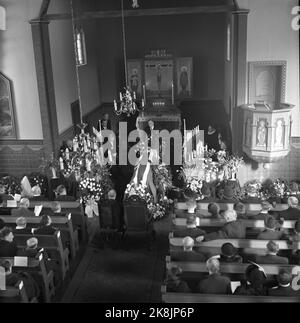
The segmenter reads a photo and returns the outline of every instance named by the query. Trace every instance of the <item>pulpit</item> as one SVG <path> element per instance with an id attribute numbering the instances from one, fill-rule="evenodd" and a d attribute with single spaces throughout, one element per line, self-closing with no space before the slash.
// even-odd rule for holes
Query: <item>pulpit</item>
<path id="1" fill-rule="evenodd" d="M 275 162 L 287 156 L 290 150 L 290 142 L 292 119 L 291 111 L 294 105 L 286 103 L 283 103 L 285 94 L 285 80 L 286 62 L 254 62 L 250 63 L 249 74 L 249 86 L 248 90 L 249 96 L 249 104 L 243 105 L 244 112 L 243 143 L 243 151 L 252 159 L 260 163 L 270 163 Z"/>

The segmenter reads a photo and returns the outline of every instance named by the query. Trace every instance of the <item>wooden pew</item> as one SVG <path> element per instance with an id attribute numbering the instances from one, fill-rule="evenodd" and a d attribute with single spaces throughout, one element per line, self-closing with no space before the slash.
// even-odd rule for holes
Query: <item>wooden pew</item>
<path id="1" fill-rule="evenodd" d="M 37 299 L 35 297 L 31 300 L 29 300 L 22 280 L 20 280 L 14 287 L 8 286 L 6 290 L 0 290 L 0 303 L 37 303 Z"/>
<path id="2" fill-rule="evenodd" d="M 259 203 L 245 203 L 246 211 L 247 212 L 253 212 L 251 211 L 258 213 L 261 209 L 261 204 Z M 226 203 L 215 201 L 220 207 L 221 210 L 233 210 L 234 203 Z M 197 209 L 207 211 L 208 205 L 212 202 L 203 202 L 199 201 L 201 202 L 197 202 Z M 277 204 L 275 208 L 272 208 L 272 211 L 280 211 L 284 210 L 288 208 L 288 204 Z M 176 206 L 175 204 L 175 209 L 180 210 L 187 210 L 187 206 L 185 202 L 177 202 Z"/>
<path id="3" fill-rule="evenodd" d="M 226 223 L 225 219 L 207 219 L 199 218 L 198 222 L 198 226 L 201 227 L 223 227 Z M 265 225 L 264 220 L 255 220 L 241 219 L 240 221 L 244 223 L 247 229 L 248 228 L 259 228 L 264 229 Z M 176 229 L 182 229 L 186 227 L 186 218 L 173 218 L 173 223 Z M 287 220 L 283 223 L 282 227 L 288 229 L 294 229 L 296 220 Z"/>
<path id="4" fill-rule="evenodd" d="M 59 261 L 60 272 L 63 281 L 65 278 L 66 274 L 69 270 L 69 261 L 68 257 L 69 253 L 68 248 L 64 249 L 61 238 L 61 233 L 58 229 L 53 235 L 30 235 L 26 234 L 22 235 L 15 235 L 14 240 L 20 250 L 26 247 L 26 241 L 30 238 L 34 236 L 38 239 L 38 246 L 45 249 L 49 253 L 52 255 L 51 259 Z"/>
<path id="5" fill-rule="evenodd" d="M 255 296 L 233 295 L 223 295 L 211 294 L 189 293 L 181 293 L 167 292 L 167 289 L 165 285 L 161 286 L 162 300 L 165 303 L 300 303 L 300 297 L 263 296 Z"/>
<path id="6" fill-rule="evenodd" d="M 206 252 L 209 251 L 216 254 L 220 254 L 221 248 L 224 243 L 231 243 L 235 248 L 242 249 L 244 253 L 265 254 L 266 246 L 269 240 L 242 239 L 214 239 L 216 240 L 197 242 L 195 239 L 195 243 L 194 247 L 198 249 L 197 250 Z M 300 242 L 289 243 L 288 241 L 282 240 L 272 240 L 279 245 L 279 250 L 296 250 L 300 249 Z M 169 233 L 169 239 L 170 251 L 177 251 L 182 250 L 182 242 L 183 238 L 177 238 L 173 236 L 173 233 Z"/>
<path id="7" fill-rule="evenodd" d="M 74 259 L 76 258 L 76 253 L 79 249 L 78 234 L 77 230 L 74 231 L 73 224 L 71 219 L 71 215 L 70 213 L 64 216 L 53 216 L 51 217 L 53 225 L 57 227 L 61 230 L 63 231 L 63 230 L 67 232 L 70 245 L 70 248 L 71 258 Z M 27 227 L 33 228 L 31 227 L 37 228 L 40 222 L 41 218 L 39 217 L 26 217 L 27 225 Z M 16 221 L 18 217 L 14 216 L 1 216 L 2 219 L 7 225 L 15 227 Z"/>
<path id="8" fill-rule="evenodd" d="M 74 227 L 79 226 L 80 230 L 82 241 L 87 241 L 87 222 L 85 214 L 83 208 L 82 204 L 78 201 L 59 201 L 60 204 L 62 209 L 62 213 L 71 213 L 72 220 L 73 224 Z M 31 199 L 29 208 L 33 210 L 36 205 L 43 205 L 44 210 L 45 209 L 50 209 L 52 205 L 53 201 L 32 201 Z"/>
<path id="9" fill-rule="evenodd" d="M 44 258 L 42 253 L 38 253 L 36 258 L 28 258 L 28 263 L 27 267 L 15 266 L 14 258 L 10 257 L 0 258 L 2 260 L 6 259 L 10 261 L 13 265 L 13 270 L 20 271 L 20 270 L 28 272 L 33 274 L 33 278 L 37 280 L 37 282 L 42 289 L 43 297 L 44 302 L 49 303 L 51 302 L 51 298 L 55 295 L 54 276 L 53 270 L 47 271 Z M 39 278 L 40 276 L 42 280 L 42 284 L 39 284 Z"/>
<path id="10" fill-rule="evenodd" d="M 201 273 L 206 273 L 207 271 L 206 262 L 188 261 L 172 261 L 172 252 L 170 256 L 166 256 L 166 268 L 169 269 L 175 266 L 179 266 L 184 272 Z M 263 267 L 267 275 L 278 275 L 281 269 L 286 269 L 294 275 L 297 275 L 300 270 L 300 266 L 294 265 L 270 264 L 262 264 L 259 266 Z M 220 263 L 220 272 L 227 274 L 245 274 L 246 269 L 251 263 Z"/>

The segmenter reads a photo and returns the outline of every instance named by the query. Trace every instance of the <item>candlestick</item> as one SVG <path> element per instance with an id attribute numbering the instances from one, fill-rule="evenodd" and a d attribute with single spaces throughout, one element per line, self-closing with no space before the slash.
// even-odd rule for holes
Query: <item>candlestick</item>
<path id="1" fill-rule="evenodd" d="M 60 170 L 64 170 L 64 166 L 62 157 L 60 157 L 59 160 L 60 166 Z"/>
<path id="2" fill-rule="evenodd" d="M 174 85 L 172 81 L 172 105 L 174 105 Z"/>
<path id="3" fill-rule="evenodd" d="M 86 169 L 88 172 L 91 171 L 91 160 L 90 162 L 87 158 L 86 161 Z"/>
<path id="4" fill-rule="evenodd" d="M 84 138 L 83 143 L 84 152 L 87 153 L 88 152 L 86 140 Z"/>
<path id="5" fill-rule="evenodd" d="M 146 104 L 146 92 L 145 85 L 143 85 L 143 94 L 144 100 L 144 104 Z"/>
<path id="6" fill-rule="evenodd" d="M 69 150 L 67 147 L 65 151 L 66 160 L 69 160 L 69 156 L 70 158 L 69 154 Z"/>

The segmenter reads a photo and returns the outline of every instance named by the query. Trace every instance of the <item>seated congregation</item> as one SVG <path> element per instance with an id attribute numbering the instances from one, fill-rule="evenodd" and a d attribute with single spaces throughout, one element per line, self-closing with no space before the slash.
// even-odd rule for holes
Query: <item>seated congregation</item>
<path id="1" fill-rule="evenodd" d="M 172 231 L 169 235 L 169 244 L 170 252 L 166 259 L 166 276 L 162 289 L 162 298 L 164 302 L 271 302 L 300 301 L 300 287 L 298 283 L 298 277 L 300 270 L 300 211 L 297 198 L 292 196 L 287 199 L 287 205 L 273 205 L 267 201 L 254 205 L 239 202 L 233 203 L 200 202 L 196 203 L 189 198 L 186 199 L 186 203 L 179 203 L 175 205 L 172 223 Z M 219 296 L 214 298 L 209 295 Z"/>

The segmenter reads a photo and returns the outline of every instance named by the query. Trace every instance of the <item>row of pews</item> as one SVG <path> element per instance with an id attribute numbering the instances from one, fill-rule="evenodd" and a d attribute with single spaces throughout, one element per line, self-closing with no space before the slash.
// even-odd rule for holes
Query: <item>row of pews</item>
<path id="1" fill-rule="evenodd" d="M 44 235 L 20 234 L 14 235 L 14 240 L 20 250 L 26 248 L 26 241 L 33 236 L 38 239 L 38 248 L 43 250 L 34 258 L 29 258 L 26 267 L 15 262 L 15 258 L 7 258 L 13 265 L 13 272 L 28 272 L 34 279 L 37 283 L 42 293 L 40 301 L 47 303 L 52 302 L 56 295 L 57 291 L 61 291 L 66 285 L 66 281 L 69 281 L 81 255 L 80 250 L 87 244 L 87 222 L 82 205 L 78 202 L 65 202 L 61 202 L 62 212 L 51 216 L 52 220 L 52 225 L 58 230 L 52 235 Z M 25 290 L 24 285 L 21 280 L 15 287 L 9 287 L 5 290 L 0 290 L 0 302 L 37 302 L 38 300 L 29 300 Z M 6 226 L 14 228 L 17 217 L 9 215 L 1 215 L 0 217 L 6 224 Z M 40 221 L 40 217 L 26 217 L 28 228 L 37 228 Z M 34 209 L 35 205 L 43 205 L 43 209 L 50 208 L 50 201 L 31 201 L 30 208 Z M 46 260 L 44 254 L 48 255 Z"/>
<path id="2" fill-rule="evenodd" d="M 179 231 L 186 229 L 186 222 L 187 208 L 185 203 L 178 203 L 172 218 L 172 232 L 169 233 L 169 242 L 170 254 L 166 256 L 166 271 L 175 266 L 181 267 L 183 273 L 183 277 L 196 279 L 207 272 L 206 263 L 200 261 L 177 261 L 175 254 L 182 250 L 182 236 Z M 165 303 L 254 303 L 261 302 L 265 303 L 280 302 L 300 302 L 300 297 L 249 296 L 235 295 L 218 295 L 194 293 L 171 292 L 167 290 L 166 283 L 161 286 L 162 300 Z M 198 242 L 195 239 L 195 248 L 202 253 L 212 255 L 219 255 L 223 244 L 227 242 L 231 243 L 244 255 L 265 254 L 267 240 L 246 239 L 220 239 Z M 207 209 L 208 203 L 199 203 L 196 214 L 198 217 L 198 226 L 207 232 L 217 230 L 225 224 L 225 220 L 221 219 L 209 219 Z M 229 275 L 233 277 L 242 277 L 250 263 L 221 263 L 220 270 L 222 274 Z M 271 276 L 279 273 L 281 269 L 288 269 L 292 274 L 295 277 L 300 275 L 300 266 L 295 265 L 261 264 L 267 275 Z M 242 220 L 247 228 L 247 233 L 252 237 L 251 231 L 257 233 L 264 229 L 264 220 L 246 220 Z M 275 240 L 281 250 L 290 251 L 300 250 L 300 242 L 291 243 L 285 240 Z M 260 204 L 249 204 L 247 207 L 247 213 L 252 215 L 260 212 Z M 288 221 L 284 221 L 283 226 L 285 230 L 293 230 L 296 221 L 292 220 Z M 221 210 L 233 209 L 233 203 L 224 203 L 220 205 Z M 286 209 L 288 205 L 277 205 L 275 211 L 280 211 Z"/>

